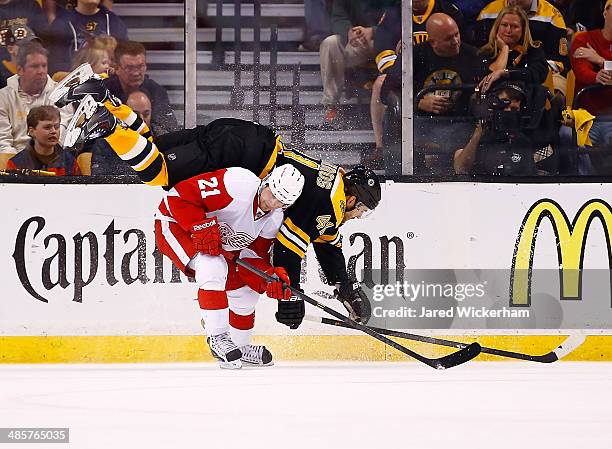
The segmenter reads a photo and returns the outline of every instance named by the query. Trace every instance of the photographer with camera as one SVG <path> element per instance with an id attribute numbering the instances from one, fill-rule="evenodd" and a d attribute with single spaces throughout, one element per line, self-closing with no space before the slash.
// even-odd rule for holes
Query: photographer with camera
<path id="1" fill-rule="evenodd" d="M 535 165 L 553 154 L 552 148 L 546 141 L 548 134 L 539 126 L 534 126 L 534 121 L 538 124 L 544 123 L 543 116 L 529 109 L 529 101 L 535 100 L 522 82 L 502 81 L 493 86 L 486 94 L 482 93 L 473 108 L 474 115 L 479 119 L 472 136 L 465 147 L 454 151 L 453 166 L 456 174 L 475 174 L 521 176 L 527 176 L 541 174 Z"/>

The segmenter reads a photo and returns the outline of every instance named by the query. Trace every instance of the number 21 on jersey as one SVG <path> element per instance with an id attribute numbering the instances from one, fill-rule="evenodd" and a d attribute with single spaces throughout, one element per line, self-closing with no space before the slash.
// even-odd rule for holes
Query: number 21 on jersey
<path id="1" fill-rule="evenodd" d="M 198 186 L 201 191 L 201 195 L 203 199 L 207 198 L 209 196 L 221 194 L 219 189 L 217 189 L 218 183 L 217 177 L 211 177 L 210 180 L 202 179 L 197 180 Z"/>

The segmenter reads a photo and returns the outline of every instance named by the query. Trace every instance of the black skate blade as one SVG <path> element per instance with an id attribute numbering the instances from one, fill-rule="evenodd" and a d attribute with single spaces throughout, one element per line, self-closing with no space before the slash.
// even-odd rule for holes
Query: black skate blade
<path id="1" fill-rule="evenodd" d="M 462 349 L 446 356 L 435 360 L 435 365 L 433 366 L 437 369 L 442 370 L 456 366 L 464 363 L 471 360 L 479 355 L 481 351 L 481 347 L 479 343 L 475 342 Z"/>

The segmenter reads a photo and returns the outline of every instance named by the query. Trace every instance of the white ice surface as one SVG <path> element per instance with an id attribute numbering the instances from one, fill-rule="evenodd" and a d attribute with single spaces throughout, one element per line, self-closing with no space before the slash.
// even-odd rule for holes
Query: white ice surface
<path id="1" fill-rule="evenodd" d="M 0 427 L 70 427 L 70 444 L 49 447 L 124 449 L 248 448 L 325 449 L 330 448 L 491 449 L 608 449 L 612 447 L 612 363 L 569 363 L 563 362 L 550 365 L 519 363 L 472 363 L 444 371 L 438 371 L 416 363 L 277 363 L 275 367 L 222 372 L 215 364 L 60 365 L 0 365 Z M 40 448 L 47 445 L 19 444 L 5 447 Z"/>

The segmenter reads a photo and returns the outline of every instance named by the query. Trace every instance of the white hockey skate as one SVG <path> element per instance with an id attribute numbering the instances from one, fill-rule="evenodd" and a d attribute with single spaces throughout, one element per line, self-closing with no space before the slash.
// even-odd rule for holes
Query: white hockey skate
<path id="1" fill-rule="evenodd" d="M 50 101 L 60 107 L 57 103 L 74 87 L 82 84 L 94 76 L 93 69 L 89 63 L 84 63 L 66 76 L 54 89 L 49 96 Z M 62 104 L 60 105 L 63 106 L 68 103 Z"/>
<path id="2" fill-rule="evenodd" d="M 242 354 L 241 360 L 243 364 L 253 366 L 271 366 L 274 364 L 272 355 L 266 347 L 262 345 L 249 345 L 251 344 L 240 347 Z"/>
<path id="3" fill-rule="evenodd" d="M 70 122 L 67 127 L 63 146 L 67 148 L 72 148 L 79 142 L 83 142 L 94 139 L 109 136 L 120 122 L 105 106 L 97 103 L 91 95 L 87 95 L 81 102 Z"/>
<path id="4" fill-rule="evenodd" d="M 241 351 L 231 339 L 229 332 L 226 332 L 221 334 L 208 337 L 207 342 L 214 357 L 219 360 L 219 364 L 222 369 L 239 369 L 243 366 L 241 360 L 242 355 Z"/>
<path id="5" fill-rule="evenodd" d="M 63 107 L 69 104 L 82 101 L 87 95 L 91 95 L 97 103 L 102 103 L 109 99 L 116 107 L 121 104 L 120 100 L 112 95 L 107 88 L 102 76 L 95 74 L 90 64 L 86 63 L 78 67 L 64 78 L 55 88 L 51 93 L 49 97 L 50 101 L 58 107 Z"/>

